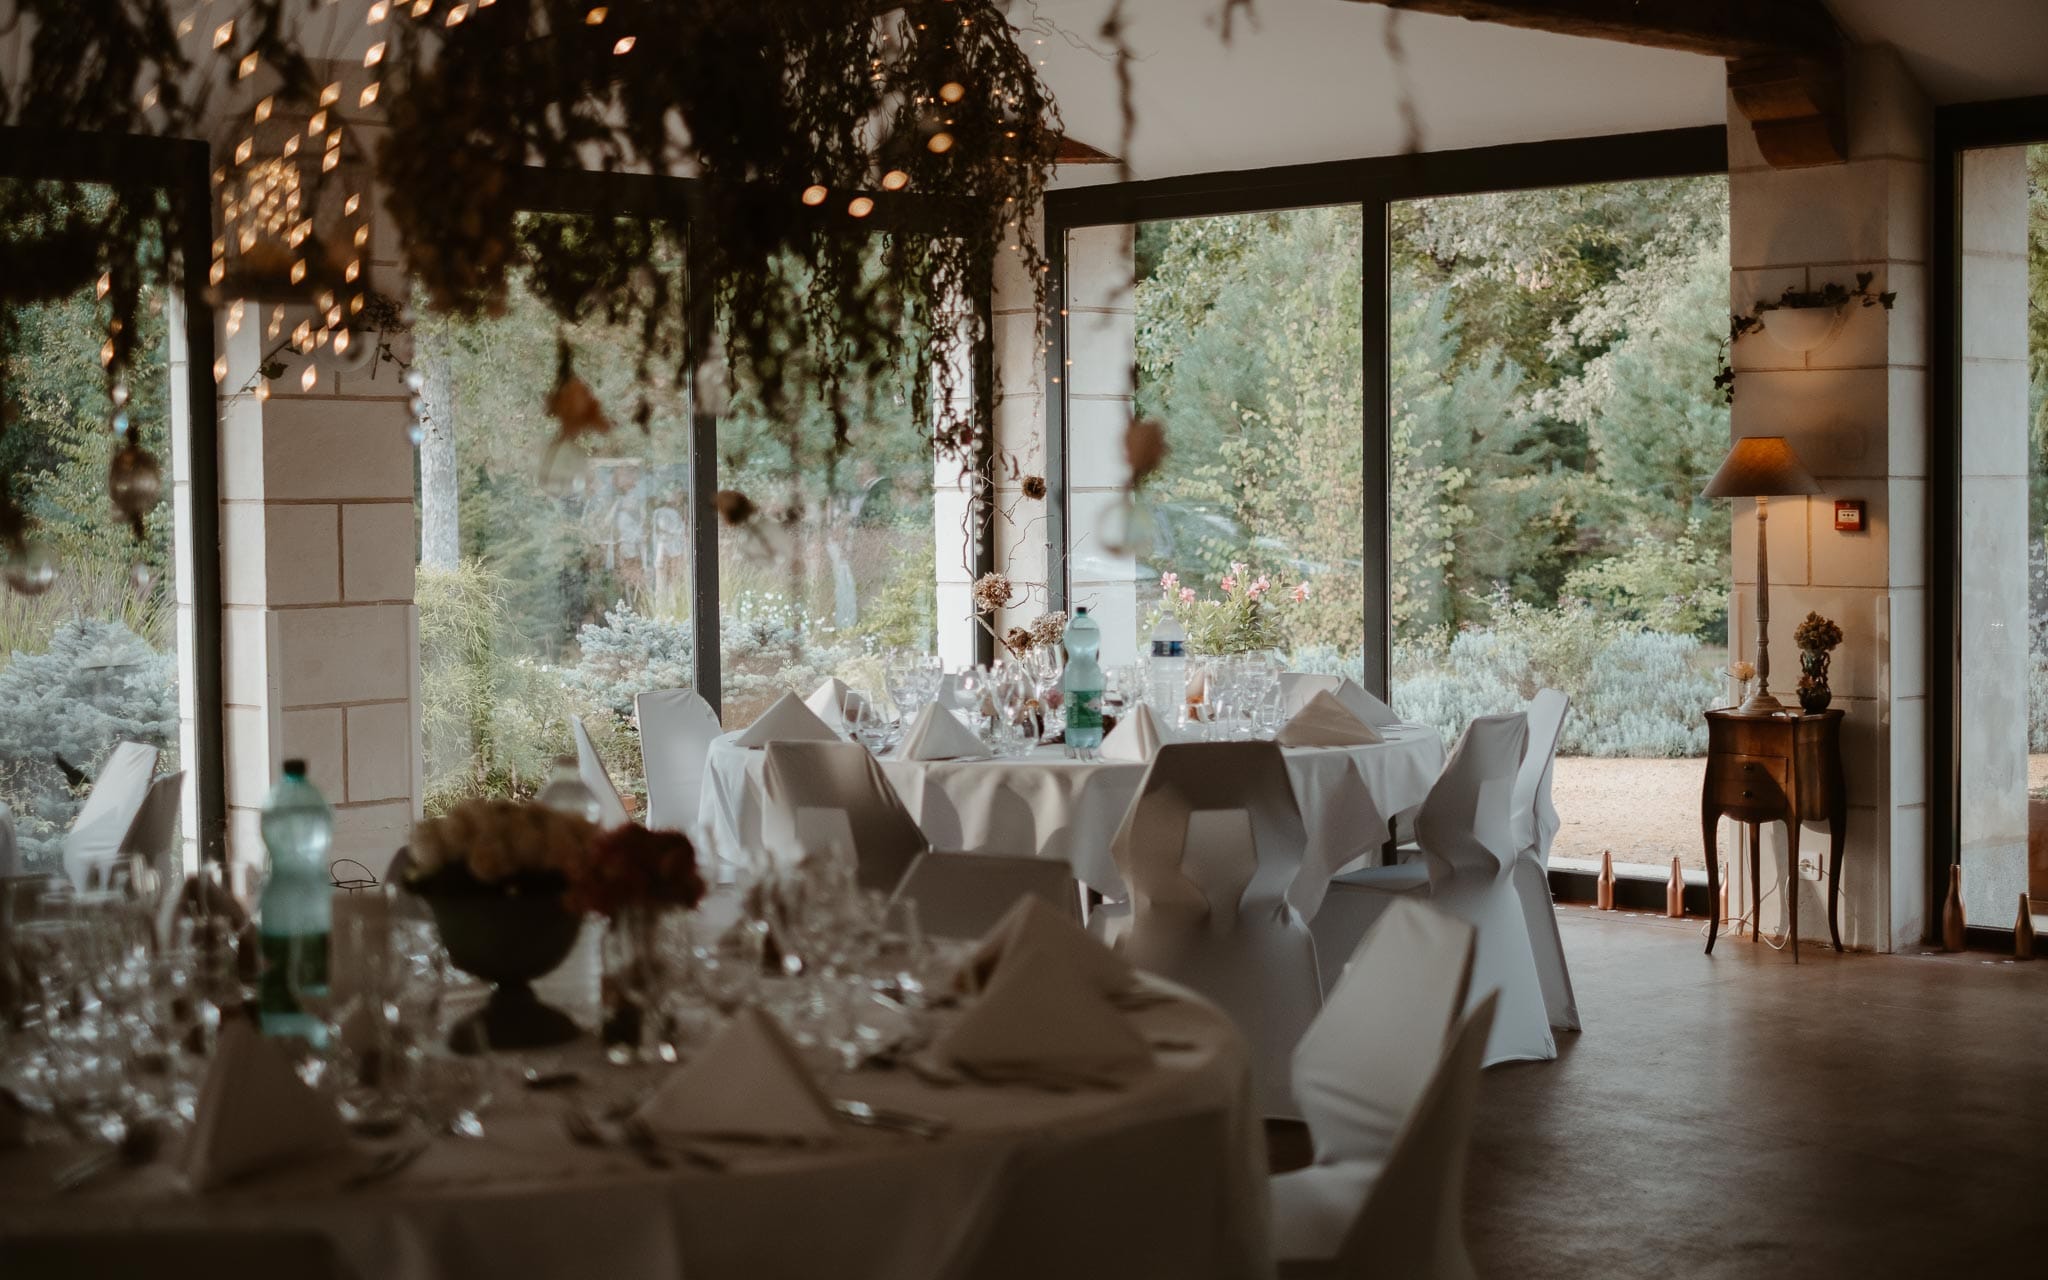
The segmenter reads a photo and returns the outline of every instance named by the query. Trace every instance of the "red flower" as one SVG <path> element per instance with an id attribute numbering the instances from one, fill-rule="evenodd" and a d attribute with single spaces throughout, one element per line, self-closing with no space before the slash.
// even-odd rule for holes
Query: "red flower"
<path id="1" fill-rule="evenodd" d="M 654 832 L 636 823 L 598 834 L 581 860 L 568 869 L 569 886 L 563 901 L 571 910 L 613 917 L 629 907 L 647 905 L 693 908 L 702 898 L 706 890 L 692 842 L 679 832 Z"/>

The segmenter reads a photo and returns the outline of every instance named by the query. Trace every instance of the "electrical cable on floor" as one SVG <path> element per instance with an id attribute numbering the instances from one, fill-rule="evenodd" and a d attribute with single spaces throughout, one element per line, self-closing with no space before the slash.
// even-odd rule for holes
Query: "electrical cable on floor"
<path id="1" fill-rule="evenodd" d="M 1784 951 L 1789 944 L 1789 936 L 1782 941 L 1774 941 L 1770 938 L 1762 935 L 1757 922 L 1760 918 L 1762 905 L 1782 887 L 1784 882 L 1781 878 L 1759 897 L 1753 909 L 1757 919 L 1752 921 L 1750 911 L 1734 917 L 1722 917 L 1719 922 L 1722 928 L 1739 929 L 1744 923 L 1748 925 L 1752 933 L 1767 946 L 1776 951 Z M 1713 922 L 1700 925 L 1699 932 L 1703 937 L 1708 933 Z M 1730 936 L 1740 936 L 1732 931 Z"/>

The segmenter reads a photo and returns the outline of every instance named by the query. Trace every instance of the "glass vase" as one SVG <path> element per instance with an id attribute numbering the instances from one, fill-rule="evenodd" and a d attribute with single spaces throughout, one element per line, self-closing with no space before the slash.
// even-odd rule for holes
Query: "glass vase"
<path id="1" fill-rule="evenodd" d="M 663 937 L 671 909 L 644 904 L 626 907 L 610 918 L 604 937 L 600 1035 L 607 1059 L 618 1066 L 639 1063 L 673 1063 L 678 1060 L 677 1039 L 667 1000 L 677 980 Z"/>

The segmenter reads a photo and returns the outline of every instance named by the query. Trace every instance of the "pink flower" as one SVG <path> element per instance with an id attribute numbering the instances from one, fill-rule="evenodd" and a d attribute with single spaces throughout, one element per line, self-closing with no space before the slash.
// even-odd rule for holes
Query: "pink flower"
<path id="1" fill-rule="evenodd" d="M 1247 572 L 1248 566 L 1243 562 L 1232 562 L 1230 567 L 1232 576 L 1241 576 Z"/>
<path id="2" fill-rule="evenodd" d="M 1181 604 L 1185 606 L 1194 604 L 1196 599 L 1196 592 L 1191 588 L 1182 588 L 1179 593 L 1178 597 Z"/>
<path id="3" fill-rule="evenodd" d="M 1252 583 L 1248 590 L 1248 598 L 1254 602 L 1258 601 L 1270 587 L 1270 583 L 1266 578 L 1262 577 Z"/>
<path id="4" fill-rule="evenodd" d="M 1302 603 L 1306 601 L 1310 592 L 1309 584 L 1303 580 L 1292 591 L 1293 600 L 1297 603 Z"/>
<path id="5" fill-rule="evenodd" d="M 1179 579 L 1177 573 L 1169 571 L 1162 574 L 1160 580 L 1160 585 L 1163 593 L 1170 594 L 1176 590 L 1179 584 Z"/>
<path id="6" fill-rule="evenodd" d="M 1219 584 L 1220 590 L 1226 595 L 1233 594 L 1237 586 L 1237 578 L 1234 574 L 1223 576 Z"/>

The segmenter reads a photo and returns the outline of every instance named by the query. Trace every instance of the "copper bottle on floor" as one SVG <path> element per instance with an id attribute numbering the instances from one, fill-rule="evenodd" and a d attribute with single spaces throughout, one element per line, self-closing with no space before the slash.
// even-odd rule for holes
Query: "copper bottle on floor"
<path id="1" fill-rule="evenodd" d="M 1961 865 L 1952 863 L 1949 888 L 1942 912 L 1941 936 L 1943 948 L 1951 952 L 1962 951 L 1965 946 L 1965 918 L 1961 901 Z"/>
<path id="2" fill-rule="evenodd" d="M 1596 887 L 1596 909 L 1604 911 L 1611 911 L 1615 909 L 1614 891 L 1615 881 L 1611 851 L 1603 850 L 1601 868 Z"/>
<path id="3" fill-rule="evenodd" d="M 1666 894 L 1666 914 L 1668 918 L 1681 919 L 1685 916 L 1684 897 L 1684 882 L 1679 857 L 1673 856 L 1671 863 L 1671 871 Z"/>
<path id="4" fill-rule="evenodd" d="M 2014 928 L 2014 959 L 2019 960 L 2031 960 L 2035 953 L 2035 931 L 2032 920 L 2031 906 L 2028 894 L 2023 891 L 2019 894 L 2018 913 Z"/>

